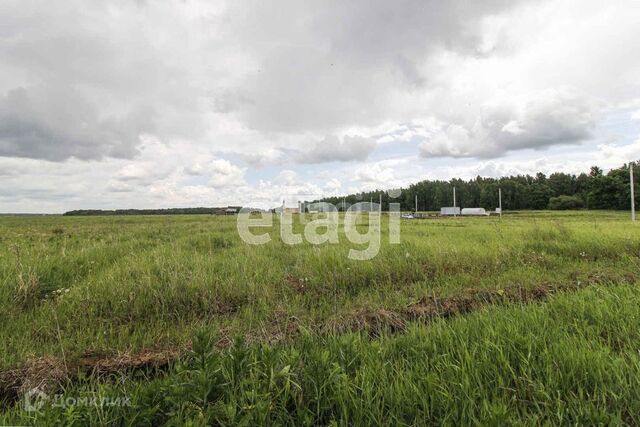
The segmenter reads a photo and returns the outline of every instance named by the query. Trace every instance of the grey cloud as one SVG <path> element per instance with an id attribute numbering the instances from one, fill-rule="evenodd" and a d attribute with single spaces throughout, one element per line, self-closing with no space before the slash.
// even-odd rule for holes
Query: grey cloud
<path id="1" fill-rule="evenodd" d="M 140 161 L 130 162 L 121 168 L 113 174 L 113 180 L 119 182 L 124 186 L 129 184 L 143 186 L 149 185 L 167 178 L 175 171 L 175 166 L 169 163 L 163 163 L 156 161 L 151 161 Z"/>
<path id="2" fill-rule="evenodd" d="M 0 81 L 0 155 L 60 161 L 73 157 L 81 159 L 99 159 L 106 156 L 111 157 L 131 158 L 136 156 L 141 134 L 153 132 L 163 137 L 178 136 L 191 137 L 201 132 L 202 117 L 197 112 L 197 91 L 190 82 L 192 76 L 186 51 L 174 48 L 184 41 L 181 37 L 169 38 L 186 27 L 168 25 L 172 18 L 170 6 L 162 4 L 150 5 L 127 3 L 69 1 L 53 6 L 43 1 L 5 1 L 0 8 Z M 151 23 L 161 26 L 169 41 L 158 42 L 157 33 L 148 32 Z"/>
<path id="3" fill-rule="evenodd" d="M 434 129 L 430 138 L 419 146 L 421 157 L 468 157 L 485 158 L 498 157 L 509 151 L 525 149 L 539 149 L 558 144 L 578 144 L 592 137 L 592 131 L 595 127 L 597 111 L 596 102 L 571 90 L 548 90 L 526 103 L 520 111 L 512 106 L 503 106 L 493 107 L 486 111 L 471 125 L 455 123 L 442 124 L 439 129 Z"/>
<path id="4" fill-rule="evenodd" d="M 110 181 L 105 189 L 109 192 L 118 193 L 129 193 L 134 191 L 135 189 L 130 185 L 124 182 L 119 181 L 115 180 L 117 181 Z"/>
<path id="5" fill-rule="evenodd" d="M 335 128 L 354 124 L 375 126 L 388 117 L 393 98 L 429 84 L 429 76 L 423 68 L 431 53 L 439 49 L 451 49 L 459 53 L 475 55 L 481 37 L 479 23 L 486 14 L 497 13 L 512 7 L 519 2 L 507 1 L 473 2 L 461 0 L 448 1 L 362 1 L 350 2 L 332 1 L 310 4 L 290 0 L 276 8 L 266 2 L 255 2 L 250 6 L 238 4 L 228 13 L 234 17 L 224 29 L 238 39 L 237 48 L 255 59 L 255 68 L 244 70 L 245 77 L 229 88 L 219 102 L 225 111 L 232 112 L 250 128 L 269 132 L 333 132 Z"/>
<path id="6" fill-rule="evenodd" d="M 153 112 L 149 110 L 134 111 L 117 116 L 101 116 L 97 106 L 82 96 L 77 90 L 67 86 L 49 87 L 14 88 L 0 99 L 0 155 L 10 157 L 25 157 L 61 161 L 73 156 L 82 159 L 96 159 L 104 156 L 121 157 L 132 157 L 135 153 L 139 134 L 153 130 L 152 122 Z"/>
<path id="7" fill-rule="evenodd" d="M 312 164 L 331 162 L 365 161 L 375 149 L 377 145 L 375 139 L 354 135 L 345 135 L 341 139 L 334 135 L 327 135 L 323 139 L 310 143 L 303 144 L 308 146 L 304 148 L 289 148 L 272 149 L 268 148 L 251 153 L 244 153 L 238 156 L 253 167 L 273 166 L 293 163 Z M 301 145 L 296 143 L 297 147 Z"/>
<path id="8" fill-rule="evenodd" d="M 0 158 L 0 177 L 7 177 L 18 176 L 28 174 L 32 171 L 28 166 L 17 162 L 20 160 L 16 159 Z"/>
<path id="9" fill-rule="evenodd" d="M 375 150 L 376 143 L 373 139 L 360 136 L 344 136 L 341 141 L 337 136 L 329 135 L 322 140 L 317 142 L 307 151 L 300 151 L 294 155 L 294 159 L 301 163 L 317 163 L 332 162 L 336 161 L 341 162 L 364 160 Z"/>
<path id="10" fill-rule="evenodd" d="M 265 148 L 255 152 L 249 153 L 243 153 L 239 154 L 239 157 L 250 165 L 256 168 L 263 167 L 269 165 L 279 165 L 285 163 L 286 159 L 286 156 L 284 151 L 277 149 Z"/>
<path id="11" fill-rule="evenodd" d="M 438 108 L 439 92 L 452 92 L 443 73 L 452 71 L 438 64 L 444 50 L 456 57 L 475 56 L 482 42 L 484 17 L 508 11 L 529 0 L 452 1 L 385 0 L 343 2 L 336 0 L 313 3 L 285 0 L 276 7 L 267 2 L 231 2 L 210 12 L 208 2 L 90 2 L 71 0 L 53 5 L 45 1 L 5 0 L 0 6 L 0 155 L 55 160 L 136 156 L 142 133 L 153 133 L 160 141 L 183 140 L 233 152 L 233 144 L 261 145 L 272 153 L 242 155 L 251 165 L 280 164 L 290 159 L 304 163 L 363 160 L 375 146 L 362 140 L 326 141 L 302 153 L 282 144 L 307 135 L 342 134 L 348 130 L 410 121 L 428 115 L 442 117 Z M 507 110 L 486 111 L 476 124 L 454 119 L 421 148 L 423 156 L 494 156 L 509 150 L 540 147 L 560 142 L 575 142 L 588 137 L 592 120 L 579 117 L 580 111 L 545 112 L 556 105 L 533 105 L 523 114 Z M 443 110 L 457 103 L 443 96 Z M 244 132 L 251 137 L 238 138 Z"/>

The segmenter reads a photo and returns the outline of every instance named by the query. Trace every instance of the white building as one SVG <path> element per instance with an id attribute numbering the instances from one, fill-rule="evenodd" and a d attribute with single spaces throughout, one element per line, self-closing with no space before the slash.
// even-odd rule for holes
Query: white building
<path id="1" fill-rule="evenodd" d="M 460 208 L 458 207 L 442 207 L 440 213 L 441 216 L 449 216 L 460 215 L 461 213 Z"/>
<path id="2" fill-rule="evenodd" d="M 462 209 L 461 214 L 463 216 L 489 216 L 489 215 L 484 208 L 466 208 Z"/>

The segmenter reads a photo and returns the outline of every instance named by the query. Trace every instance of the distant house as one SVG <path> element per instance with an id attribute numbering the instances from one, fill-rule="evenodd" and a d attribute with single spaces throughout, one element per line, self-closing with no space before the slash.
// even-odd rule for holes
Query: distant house
<path id="1" fill-rule="evenodd" d="M 240 211 L 241 207 L 235 206 L 231 206 L 227 207 L 213 208 L 213 214 L 216 215 L 234 215 L 236 214 Z"/>
<path id="2" fill-rule="evenodd" d="M 300 211 L 299 207 L 285 207 L 284 209 L 284 213 L 289 214 L 299 214 L 300 212 Z"/>
<path id="3" fill-rule="evenodd" d="M 303 210 L 300 202 L 294 203 L 283 200 L 283 201 L 282 205 L 274 209 L 275 214 L 276 213 L 296 214 L 300 214 Z"/>

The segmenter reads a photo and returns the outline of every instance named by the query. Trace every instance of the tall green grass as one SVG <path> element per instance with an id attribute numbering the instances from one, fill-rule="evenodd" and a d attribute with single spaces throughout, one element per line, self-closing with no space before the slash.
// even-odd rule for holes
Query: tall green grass
<path id="1" fill-rule="evenodd" d="M 106 217 L 0 218 L 0 309 L 6 321 L 0 323 L 0 369 L 17 366 L 34 357 L 49 356 L 75 358 L 87 351 L 108 353 L 187 344 L 193 330 L 203 325 L 214 325 L 230 335 L 240 334 L 257 341 L 265 340 L 293 316 L 301 329 L 318 330 L 327 322 L 337 322 L 361 309 L 401 309 L 425 296 L 452 297 L 471 288 L 497 288 L 543 284 L 634 281 L 640 270 L 640 235 L 623 214 L 596 213 L 578 216 L 506 216 L 501 220 L 497 218 L 402 221 L 402 244 L 389 246 L 384 223 L 380 255 L 368 262 L 348 260 L 347 254 L 352 245 L 341 235 L 341 244 L 287 246 L 277 238 L 277 221 L 272 231 L 273 241 L 263 246 L 248 246 L 237 237 L 234 217 L 193 216 L 177 217 Z"/>
<path id="2" fill-rule="evenodd" d="M 595 425 L 638 424 L 640 420 L 640 331 L 637 326 L 640 313 L 640 288 L 629 286 L 587 289 L 573 294 L 557 295 L 547 303 L 493 308 L 450 320 L 439 320 L 428 326 L 414 326 L 401 335 L 383 335 L 374 341 L 362 334 L 323 337 L 307 335 L 290 345 L 245 344 L 241 339 L 224 352 L 213 351 L 216 332 L 206 328 L 195 333 L 193 353 L 164 374 L 145 377 L 116 377 L 106 382 L 87 379 L 64 390 L 66 398 L 82 396 L 130 397 L 130 407 L 88 407 L 58 408 L 45 405 L 39 413 L 26 413 L 17 408 L 7 413 L 1 422 L 82 425 L 156 425 L 164 422 L 173 425 L 461 425 Z"/>
<path id="3" fill-rule="evenodd" d="M 389 245 L 385 218 L 380 255 L 365 263 L 347 258 L 351 245 L 341 234 L 341 244 L 287 246 L 279 241 L 277 220 L 271 232 L 273 240 L 265 246 L 249 246 L 238 238 L 234 217 L 193 216 L 0 218 L 0 372 L 23 367 L 42 357 L 70 364 L 87 354 L 108 357 L 145 350 L 177 349 L 185 353 L 192 343 L 195 352 L 167 372 L 136 373 L 112 378 L 71 379 L 66 394 L 127 394 L 136 404 L 130 408 L 47 408 L 37 419 L 15 407 L 0 422 L 21 424 L 65 422 L 123 425 L 168 423 L 273 424 L 423 424 L 527 423 L 531 424 L 638 423 L 638 378 L 637 285 L 640 278 L 640 232 L 622 213 L 584 212 L 576 213 L 522 213 L 502 217 L 402 221 L 401 245 Z M 369 313 L 401 312 L 420 300 L 455 298 L 478 289 L 542 287 L 596 285 L 575 295 L 556 296 L 550 304 L 496 308 L 427 326 L 411 325 L 406 333 L 370 341 L 367 334 L 327 335 L 327 331 L 347 331 Z M 242 336 L 229 350 L 211 351 L 210 341 L 226 341 Z M 632 287 L 611 287 L 624 282 Z"/>

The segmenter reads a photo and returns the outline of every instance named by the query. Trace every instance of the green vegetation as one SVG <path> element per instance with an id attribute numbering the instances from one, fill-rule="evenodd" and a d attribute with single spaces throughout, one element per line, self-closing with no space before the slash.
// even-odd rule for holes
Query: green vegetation
<path id="1" fill-rule="evenodd" d="M 549 203 L 549 209 L 554 210 L 573 210 L 583 208 L 584 206 L 582 199 L 576 196 L 571 196 L 561 195 L 559 196 L 550 198 Z"/>
<path id="2" fill-rule="evenodd" d="M 400 203 L 402 211 L 411 211 L 415 209 L 415 202 L 417 197 L 419 211 L 439 211 L 440 207 L 453 205 L 453 186 L 457 189 L 457 205 L 464 207 L 482 207 L 488 210 L 492 210 L 498 207 L 498 188 L 503 190 L 503 208 L 507 210 L 572 210 L 586 208 L 600 210 L 627 210 L 630 206 L 629 166 L 625 165 L 619 168 L 611 170 L 605 175 L 601 169 L 595 166 L 589 172 L 576 175 L 555 172 L 548 177 L 544 174 L 504 177 L 499 179 L 478 177 L 474 180 L 466 181 L 456 179 L 449 181 L 422 181 L 403 189 L 401 198 L 391 198 L 387 192 L 379 190 L 344 196 L 329 197 L 322 200 L 333 204 L 341 210 L 355 203 L 382 200 L 382 211 L 389 211 L 389 203 Z M 64 216 L 144 215 L 175 215 L 223 213 L 225 208 L 196 208 L 93 210 L 77 210 L 65 212 Z M 636 186 L 640 187 L 640 162 L 636 162 L 634 168 Z M 636 208 L 640 210 L 640 200 L 636 200 Z"/>
<path id="3" fill-rule="evenodd" d="M 550 424 L 639 423 L 640 333 L 637 327 L 640 310 L 640 234 L 624 212 L 518 212 L 504 217 L 415 220 L 402 221 L 402 244 L 389 245 L 384 222 L 381 253 L 368 263 L 347 259 L 352 244 L 342 237 L 340 245 L 284 245 L 277 237 L 277 221 L 269 244 L 251 247 L 238 239 L 234 217 L 196 216 L 0 217 L 0 310 L 6 320 L 0 323 L 0 399 L 4 399 L 0 424 L 75 424 L 147 425 L 162 423 L 227 424 L 447 424 L 506 423 Z M 127 396 L 132 406 L 79 406 L 63 408 L 47 403 L 37 412 L 24 411 L 20 395 L 37 386 L 72 399 L 81 396 Z"/>
<path id="4" fill-rule="evenodd" d="M 177 215 L 210 214 L 214 213 L 218 211 L 222 211 L 226 208 L 202 207 L 197 207 L 193 208 L 178 208 L 156 209 L 124 209 L 108 210 L 92 209 L 74 210 L 63 213 L 66 216 L 94 216 L 117 215 Z"/>
<path id="5" fill-rule="evenodd" d="M 442 206 L 453 206 L 453 189 L 455 185 L 457 197 L 457 206 L 466 207 L 482 207 L 488 210 L 492 210 L 498 207 L 498 188 L 502 189 L 503 199 L 503 208 L 507 210 L 534 210 L 547 209 L 553 197 L 570 196 L 581 202 L 572 207 L 563 209 L 574 209 L 584 207 L 591 209 L 601 209 L 626 210 L 630 208 L 630 193 L 629 166 L 625 165 L 619 168 L 611 170 L 605 175 L 601 169 L 593 166 L 588 174 L 573 175 L 564 173 L 554 173 L 548 176 L 542 173 L 532 175 L 503 177 L 498 179 L 478 177 L 469 181 L 454 179 L 450 181 L 422 181 L 403 189 L 401 198 L 390 198 L 386 192 L 380 190 L 349 195 L 345 197 L 331 197 L 323 199 L 341 208 L 343 200 L 349 205 L 359 202 L 378 201 L 382 197 L 383 210 L 387 211 L 390 203 L 400 203 L 402 211 L 415 210 L 415 198 L 418 197 L 418 211 L 439 211 Z M 634 179 L 636 188 L 640 187 L 640 162 L 636 162 L 634 168 Z M 636 200 L 636 208 L 640 208 L 640 200 Z M 553 205 L 550 209 L 559 209 Z"/>

